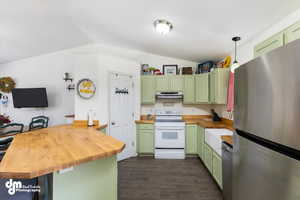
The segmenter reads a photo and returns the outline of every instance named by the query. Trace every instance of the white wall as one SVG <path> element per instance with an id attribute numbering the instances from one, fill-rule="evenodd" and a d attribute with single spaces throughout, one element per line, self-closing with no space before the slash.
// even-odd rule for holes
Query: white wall
<path id="1" fill-rule="evenodd" d="M 91 109 L 96 111 L 96 119 L 100 119 L 100 123 L 106 123 L 109 121 L 108 82 L 108 75 L 110 71 L 119 72 L 129 74 L 134 77 L 136 98 L 135 99 L 135 118 L 138 119 L 141 114 L 152 114 L 155 108 L 160 108 L 164 106 L 161 102 L 153 106 L 140 106 L 140 64 L 148 64 L 152 67 L 160 68 L 165 64 L 178 64 L 179 67 L 196 67 L 198 63 L 178 59 L 160 56 L 138 51 L 103 45 L 92 45 L 81 49 L 77 49 L 78 61 L 75 67 L 75 73 L 76 81 L 83 78 L 91 78 L 96 83 L 97 89 L 96 96 L 90 100 L 85 100 L 76 96 L 75 101 L 75 111 L 77 120 L 86 120 L 88 111 Z M 207 105 L 199 106 L 182 106 L 182 103 L 176 103 L 173 107 L 182 109 L 184 114 L 193 114 L 197 115 L 204 114 L 208 114 L 211 106 Z"/>
<path id="2" fill-rule="evenodd" d="M 131 75 L 133 76 L 135 84 L 135 114 L 137 119 L 140 114 L 140 89 L 139 84 L 140 78 L 139 73 L 140 65 L 134 58 L 121 56 L 119 53 L 119 49 L 115 49 L 115 53 L 111 52 L 108 47 L 106 52 L 101 52 L 107 47 L 98 46 L 96 51 L 92 50 L 91 55 L 87 55 L 83 54 L 77 57 L 83 62 L 78 62 L 75 68 L 75 77 L 77 81 L 83 78 L 88 78 L 92 80 L 96 84 L 97 90 L 96 94 L 92 99 L 88 100 L 81 99 L 77 94 L 75 100 L 75 115 L 77 120 L 87 120 L 87 114 L 90 109 L 94 110 L 96 115 L 94 119 L 100 120 L 101 125 L 108 122 L 109 118 L 109 104 L 108 99 L 109 81 L 108 77 L 110 72 L 118 72 Z"/>
<path id="3" fill-rule="evenodd" d="M 198 63 L 178 59 L 160 56 L 138 51 L 110 46 L 96 44 L 98 45 L 88 45 L 62 51 L 37 57 L 30 58 L 15 62 L 0 65 L 0 77 L 5 76 L 10 76 L 15 79 L 17 83 L 17 87 L 46 87 L 48 91 L 49 104 L 49 108 L 39 109 L 15 109 L 12 104 L 11 97 L 9 106 L 0 110 L 8 114 L 16 122 L 20 122 L 28 124 L 32 116 L 41 115 L 39 114 L 50 116 L 50 125 L 65 123 L 64 115 L 75 113 L 76 120 L 86 120 L 88 110 L 93 109 L 96 113 L 96 119 L 100 120 L 100 123 L 107 123 L 109 119 L 108 84 L 108 75 L 110 71 L 129 74 L 134 77 L 136 98 L 135 99 L 135 116 L 137 120 L 141 114 L 147 114 L 155 108 L 160 108 L 164 105 L 161 102 L 154 106 L 140 106 L 140 64 L 147 64 L 158 68 L 165 64 L 177 64 L 181 67 L 196 67 Z M 98 88 L 95 97 L 89 100 L 83 100 L 74 91 L 70 92 L 65 89 L 66 85 L 62 79 L 64 72 L 72 72 L 75 79 L 74 83 L 83 78 L 89 78 L 93 80 Z M 208 114 L 211 107 L 210 105 L 190 106 L 184 106 L 180 103 L 176 103 L 173 107 L 183 109 L 183 114 Z"/>
<path id="4" fill-rule="evenodd" d="M 244 42 L 242 42 L 242 44 L 238 46 L 238 60 L 240 64 L 243 64 L 248 62 L 253 59 L 254 55 L 254 46 L 261 42 L 275 34 L 280 32 L 298 21 L 300 21 L 300 9 L 295 12 L 291 14 L 279 21 L 275 24 L 271 26 L 267 29 L 263 31 L 249 40 Z M 234 56 L 234 53 L 232 53 L 232 56 Z"/>
<path id="5" fill-rule="evenodd" d="M 173 102 L 173 100 L 171 103 L 167 101 L 161 100 L 160 100 L 154 105 L 146 105 L 142 106 L 141 110 L 141 114 L 144 115 L 150 114 L 155 115 L 155 110 L 158 109 L 166 108 L 167 109 L 175 109 L 183 112 L 184 115 L 207 115 L 211 113 L 210 109 L 214 107 L 210 105 L 184 105 L 183 106 L 182 101 L 177 100 Z"/>
<path id="6" fill-rule="evenodd" d="M 142 65 L 143 64 L 149 64 L 150 67 L 154 67 L 160 69 L 162 73 L 163 69 L 163 65 L 173 64 L 177 64 L 178 66 L 178 68 L 187 67 L 193 67 L 194 71 L 195 70 L 198 63 L 180 59 L 173 58 L 161 56 L 150 54 L 144 53 L 146 54 L 141 55 L 139 59 Z"/>
<path id="7" fill-rule="evenodd" d="M 73 55 L 66 52 L 60 52 L 27 59 L 6 64 L 0 65 L 0 77 L 9 76 L 15 80 L 17 89 L 18 88 L 46 87 L 48 95 L 48 100 L 49 108 L 14 108 L 11 94 L 8 94 L 9 98 L 9 103 L 6 108 L 1 104 L 0 112 L 9 115 L 14 122 L 19 122 L 28 125 L 33 116 L 42 115 L 49 116 L 50 118 L 49 125 L 60 124 L 65 124 L 65 120 L 64 115 L 74 113 L 74 91 L 70 92 L 66 90 L 66 83 L 62 80 L 64 72 L 73 72 Z"/>

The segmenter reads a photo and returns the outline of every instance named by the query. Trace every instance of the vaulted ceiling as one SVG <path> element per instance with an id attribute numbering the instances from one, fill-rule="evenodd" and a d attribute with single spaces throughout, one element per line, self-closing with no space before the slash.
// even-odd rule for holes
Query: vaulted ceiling
<path id="1" fill-rule="evenodd" d="M 23 1 L 17 0 L 2 0 L 0 5 L 0 63 L 7 62 L 92 43 L 102 43 L 144 51 L 160 55 L 174 57 L 194 61 L 220 58 L 226 55 L 232 48 L 231 36 L 240 35 L 245 40 L 251 37 L 300 7 L 300 0 L 220 0 L 162 0 L 158 1 L 152 0 L 27 0 Z M 159 18 L 167 19 L 175 25 L 173 30 L 168 36 L 162 36 L 154 33 L 153 22 Z"/>

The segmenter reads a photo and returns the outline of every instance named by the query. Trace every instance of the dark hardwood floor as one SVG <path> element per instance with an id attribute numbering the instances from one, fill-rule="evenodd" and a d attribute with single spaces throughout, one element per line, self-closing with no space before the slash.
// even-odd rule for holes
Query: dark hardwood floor
<path id="1" fill-rule="evenodd" d="M 140 157 L 136 158 L 132 158 L 119 162 L 118 200 L 222 200 L 222 195 L 220 190 L 198 158 L 189 158 L 185 160 L 157 160 L 150 157 Z"/>

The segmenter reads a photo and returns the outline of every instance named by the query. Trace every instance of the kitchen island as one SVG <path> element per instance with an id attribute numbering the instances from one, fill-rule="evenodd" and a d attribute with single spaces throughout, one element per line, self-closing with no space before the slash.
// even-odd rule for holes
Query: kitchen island
<path id="1" fill-rule="evenodd" d="M 47 176 L 51 181 L 48 191 L 48 199 L 59 200 L 68 199 L 77 200 L 88 199 L 92 200 L 94 199 L 117 200 L 117 163 L 116 154 L 124 150 L 125 144 L 92 128 L 87 128 L 75 127 L 71 125 L 62 125 L 28 132 L 16 135 L 13 141 L 0 164 L 0 178 L 7 178 L 28 179 Z"/>

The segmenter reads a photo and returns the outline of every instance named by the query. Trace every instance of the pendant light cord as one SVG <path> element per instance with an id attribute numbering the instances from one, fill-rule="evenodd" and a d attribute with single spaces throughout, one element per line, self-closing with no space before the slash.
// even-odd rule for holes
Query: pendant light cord
<path id="1" fill-rule="evenodd" d="M 234 63 L 237 63 L 237 41 L 235 41 L 235 58 Z"/>

